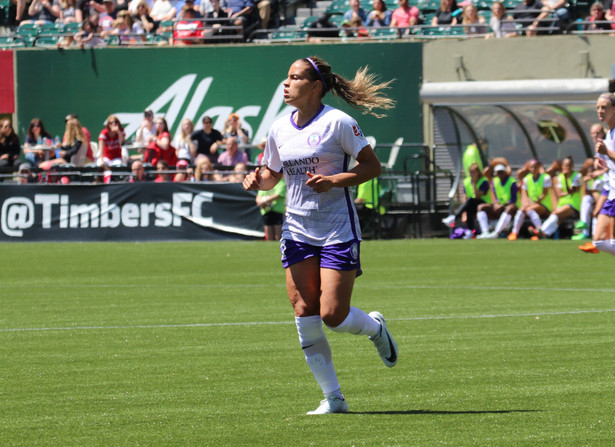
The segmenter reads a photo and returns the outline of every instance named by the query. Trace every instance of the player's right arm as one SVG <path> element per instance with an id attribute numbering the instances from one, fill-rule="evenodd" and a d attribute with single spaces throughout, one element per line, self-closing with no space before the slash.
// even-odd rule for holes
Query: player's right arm
<path id="1" fill-rule="evenodd" d="M 282 177 L 284 174 L 275 172 L 265 166 L 261 168 L 257 168 L 246 176 L 243 182 L 243 186 L 247 191 L 256 190 L 272 190 Z"/>

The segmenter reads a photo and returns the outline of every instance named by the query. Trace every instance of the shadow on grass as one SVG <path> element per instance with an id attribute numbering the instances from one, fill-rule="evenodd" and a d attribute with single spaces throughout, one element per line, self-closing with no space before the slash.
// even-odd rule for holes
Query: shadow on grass
<path id="1" fill-rule="evenodd" d="M 538 412 L 543 410 L 464 410 L 456 411 L 434 410 L 416 410 L 396 411 L 357 411 L 356 412 L 350 411 L 346 414 L 385 415 L 449 415 L 494 414 L 520 413 L 531 412 Z"/>

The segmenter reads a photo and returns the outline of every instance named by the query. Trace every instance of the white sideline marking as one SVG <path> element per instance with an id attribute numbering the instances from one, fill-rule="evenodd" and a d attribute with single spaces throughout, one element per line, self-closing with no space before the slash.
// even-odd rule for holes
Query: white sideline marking
<path id="1" fill-rule="evenodd" d="M 76 331 L 99 330 L 126 329 L 144 329 L 177 328 L 212 327 L 235 326 L 283 325 L 291 324 L 295 324 L 294 321 L 281 321 L 279 322 L 246 322 L 224 323 L 204 323 L 182 324 L 150 325 L 98 326 L 53 327 L 45 328 L 0 328 L 0 333 L 5 332 L 26 332 L 49 331 Z M 387 321 L 416 321 L 466 319 L 514 318 L 519 317 L 528 317 L 547 316 L 570 315 L 583 314 L 606 313 L 615 312 L 615 309 L 595 309 L 593 310 L 585 310 L 531 313 L 509 314 L 476 315 L 446 316 L 413 317 L 401 318 L 387 318 Z"/>

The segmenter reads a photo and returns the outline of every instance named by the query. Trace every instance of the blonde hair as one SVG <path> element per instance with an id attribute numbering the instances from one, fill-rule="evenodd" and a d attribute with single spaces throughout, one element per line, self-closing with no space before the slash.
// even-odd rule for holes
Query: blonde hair
<path id="1" fill-rule="evenodd" d="M 362 111 L 363 114 L 368 114 L 378 118 L 386 117 L 386 114 L 378 113 L 374 109 L 389 110 L 395 108 L 395 101 L 383 94 L 383 90 L 390 88 L 390 84 L 395 80 L 390 80 L 386 82 L 378 83 L 375 75 L 368 73 L 368 67 L 359 68 L 357 71 L 353 80 L 348 80 L 337 74 L 331 71 L 331 67 L 323 60 L 316 56 L 312 56 L 303 59 L 308 66 L 312 81 L 316 81 L 320 80 L 323 84 L 322 97 L 330 90 L 334 94 L 342 99 L 350 105 Z"/>
<path id="2" fill-rule="evenodd" d="M 193 131 L 194 129 L 194 125 L 191 119 L 189 118 L 185 118 L 181 121 L 180 126 L 180 132 L 179 141 L 183 143 L 191 141 L 190 140 L 190 135 L 192 134 L 185 134 L 184 129 L 184 125 L 187 121 L 191 124 Z"/>
<path id="3" fill-rule="evenodd" d="M 86 137 L 84 132 L 80 123 L 77 119 L 73 118 L 67 121 L 65 129 L 65 137 L 66 143 L 71 145 L 75 143 L 76 140 L 82 141 L 82 145 L 86 143 Z"/>

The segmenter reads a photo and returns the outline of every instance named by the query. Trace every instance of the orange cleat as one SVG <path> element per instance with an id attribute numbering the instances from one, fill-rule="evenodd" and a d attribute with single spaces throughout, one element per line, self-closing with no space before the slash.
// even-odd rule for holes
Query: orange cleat
<path id="1" fill-rule="evenodd" d="M 581 250 L 587 253 L 598 253 L 601 251 L 600 250 L 596 248 L 594 244 L 590 242 L 589 242 L 584 245 L 577 247 Z"/>
<path id="2" fill-rule="evenodd" d="M 518 236 L 517 235 L 516 233 L 512 233 L 512 232 L 508 235 L 507 239 L 510 241 L 516 241 Z"/>
<path id="3" fill-rule="evenodd" d="M 534 241 L 538 241 L 541 239 L 537 236 L 533 236 L 529 239 L 531 240 Z"/>

